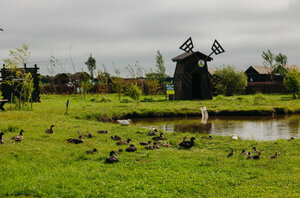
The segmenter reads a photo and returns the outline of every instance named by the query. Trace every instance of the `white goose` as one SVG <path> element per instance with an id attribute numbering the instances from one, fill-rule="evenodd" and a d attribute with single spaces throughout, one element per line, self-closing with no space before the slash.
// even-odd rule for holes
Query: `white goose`
<path id="1" fill-rule="evenodd" d="M 116 120 L 123 126 L 125 126 L 130 125 L 131 121 L 131 119 L 126 119 L 128 120 Z"/>
<path id="2" fill-rule="evenodd" d="M 235 134 L 233 135 L 232 136 L 233 141 L 234 140 L 238 140 L 238 138 L 236 134 Z"/>

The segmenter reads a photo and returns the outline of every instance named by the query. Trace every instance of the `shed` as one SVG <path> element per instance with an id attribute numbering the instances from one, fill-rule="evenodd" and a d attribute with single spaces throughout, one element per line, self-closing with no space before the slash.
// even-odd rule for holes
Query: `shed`
<path id="1" fill-rule="evenodd" d="M 272 74 L 271 69 L 265 66 L 250 66 L 245 72 L 248 78 L 248 82 L 267 82 L 271 81 L 272 78 Z"/>
<path id="2" fill-rule="evenodd" d="M 80 81 L 86 80 L 91 77 L 88 73 L 84 72 L 78 72 L 74 74 L 71 76 L 71 81 L 74 83 L 80 83 Z"/>
<path id="3" fill-rule="evenodd" d="M 39 83 L 40 75 L 38 72 L 39 69 L 35 63 L 34 67 L 27 67 L 25 63 L 24 65 L 24 68 L 18 68 L 18 70 L 24 71 L 27 73 L 31 73 L 33 80 L 33 85 L 34 89 L 32 93 L 32 101 L 35 102 L 40 102 L 40 90 Z M 3 83 L 1 87 L 1 91 L 2 93 L 3 99 L 6 99 L 10 101 L 13 100 L 15 96 L 18 97 L 19 97 L 19 93 L 14 90 L 17 87 L 14 87 L 11 85 L 4 83 Z M 12 78 L 13 78 L 13 81 L 21 81 L 24 79 L 17 79 L 16 76 L 15 72 L 9 68 L 6 68 L 4 64 L 3 67 L 1 70 L 2 83 L 3 82 Z"/>
<path id="4" fill-rule="evenodd" d="M 176 67 L 173 80 L 175 93 L 175 99 L 179 100 L 202 99 L 212 99 L 211 86 L 207 64 L 207 61 L 211 61 L 213 59 L 198 51 L 193 53 L 191 52 L 186 52 L 172 59 L 176 63 Z M 201 59 L 203 62 L 203 66 L 199 67 L 198 63 Z"/>
<path id="5" fill-rule="evenodd" d="M 68 84 L 70 80 L 69 79 L 68 75 L 65 73 L 60 73 L 55 76 L 54 77 L 54 83 L 57 84 Z"/>

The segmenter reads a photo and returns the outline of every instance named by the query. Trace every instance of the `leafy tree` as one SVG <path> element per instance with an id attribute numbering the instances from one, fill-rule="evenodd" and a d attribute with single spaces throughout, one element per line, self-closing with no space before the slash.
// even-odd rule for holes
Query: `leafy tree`
<path id="1" fill-rule="evenodd" d="M 21 110 L 21 104 L 23 99 L 23 107 L 25 102 L 30 100 L 32 96 L 32 93 L 34 89 L 33 79 L 31 73 L 27 73 L 23 68 L 19 68 L 21 63 L 22 65 L 26 64 L 31 54 L 29 50 L 28 45 L 24 44 L 23 43 L 22 48 L 16 48 L 16 50 L 10 50 L 10 55 L 9 53 L 10 58 L 4 59 L 2 60 L 6 63 L 6 68 L 10 70 L 9 74 L 10 74 L 3 83 L 9 86 L 13 89 L 15 93 L 18 93 L 19 97 L 19 110 Z"/>
<path id="2" fill-rule="evenodd" d="M 275 58 L 275 59 L 277 66 L 283 66 L 287 64 L 287 56 L 281 53 L 280 53 L 276 55 Z"/>
<path id="3" fill-rule="evenodd" d="M 289 91 L 293 94 L 293 98 L 296 99 L 296 94 L 300 92 L 300 75 L 296 69 L 293 69 L 289 71 L 286 76 L 283 83 L 284 85 L 287 89 Z"/>
<path id="4" fill-rule="evenodd" d="M 280 53 L 278 54 L 277 54 L 275 58 L 276 64 L 277 65 L 276 70 L 275 72 L 281 74 L 283 76 L 287 75 L 286 74 L 286 70 L 284 69 L 278 69 L 283 67 L 282 66 L 286 65 L 287 63 L 287 56 L 281 53 Z M 281 67 L 279 67 L 280 65 Z"/>
<path id="5" fill-rule="evenodd" d="M 164 64 L 163 56 L 162 55 L 158 49 L 156 57 L 156 68 L 157 66 L 156 72 L 158 73 L 165 74 L 166 70 Z"/>
<path id="6" fill-rule="evenodd" d="M 219 93 L 222 93 L 226 95 L 226 96 L 230 96 L 236 94 L 242 94 L 244 91 L 247 85 L 247 77 L 245 73 L 236 69 L 235 67 L 229 65 L 227 66 L 222 67 L 224 68 L 218 69 L 216 70 L 215 74 L 221 78 L 221 81 L 216 85 L 216 89 L 217 87 Z"/>
<path id="7" fill-rule="evenodd" d="M 272 53 L 270 49 L 269 48 L 267 52 L 264 52 L 263 50 L 262 55 L 263 60 L 264 58 L 263 65 L 268 67 L 273 71 L 275 69 L 276 69 L 275 59 L 275 55 Z"/>
<path id="8" fill-rule="evenodd" d="M 135 84 L 130 84 L 130 85 L 127 91 L 126 95 L 133 99 L 134 100 L 138 103 L 139 103 L 141 95 L 142 95 L 142 91 L 137 85 L 137 83 L 133 83 Z"/>
<path id="9" fill-rule="evenodd" d="M 86 64 L 89 71 L 91 75 L 93 81 L 93 75 L 94 77 L 93 73 L 94 75 L 94 71 L 96 68 L 96 62 L 95 58 L 93 58 L 90 54 L 90 56 L 86 62 L 84 63 Z"/>
<path id="10" fill-rule="evenodd" d="M 281 53 L 280 53 L 276 55 L 274 53 L 273 54 L 269 48 L 268 51 L 262 53 L 262 58 L 264 59 L 263 64 L 271 69 L 272 73 L 278 73 L 276 72 L 282 73 L 282 72 L 278 70 L 278 66 L 283 66 L 287 64 L 287 56 Z"/>
<path id="11" fill-rule="evenodd" d="M 107 70 L 104 64 L 101 64 L 102 70 L 101 68 L 97 70 L 97 76 L 98 84 L 104 84 L 106 87 L 105 93 L 107 93 L 108 87 L 109 82 L 111 78 L 110 75 Z"/>
<path id="12" fill-rule="evenodd" d="M 84 96 L 84 100 L 85 98 L 85 97 L 88 92 L 92 87 L 92 85 L 90 81 L 90 78 L 87 73 L 83 72 L 82 71 L 83 75 L 83 78 L 80 83 L 81 92 L 82 92 Z"/>
<path id="13" fill-rule="evenodd" d="M 159 80 L 156 78 L 146 78 L 146 82 L 149 90 L 150 95 L 151 93 L 151 99 L 153 95 L 156 95 L 159 88 Z"/>
<path id="14" fill-rule="evenodd" d="M 115 68 L 116 77 L 112 77 L 112 88 L 114 92 L 118 93 L 119 100 L 121 100 L 121 96 L 123 93 L 125 89 L 125 87 L 123 83 L 123 79 L 120 76 L 120 70 L 116 69 Z"/>
<path id="15" fill-rule="evenodd" d="M 165 73 L 166 71 L 166 67 L 165 69 L 163 57 L 159 50 L 157 51 L 156 60 L 156 73 L 157 73 L 159 77 L 159 81 L 162 82 L 164 82 L 165 78 L 167 77 Z M 152 71 L 151 73 L 153 73 Z"/>

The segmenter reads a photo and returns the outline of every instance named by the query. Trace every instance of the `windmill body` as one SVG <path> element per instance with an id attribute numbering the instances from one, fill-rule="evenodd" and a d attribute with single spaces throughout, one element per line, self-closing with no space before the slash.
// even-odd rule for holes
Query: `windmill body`
<path id="1" fill-rule="evenodd" d="M 176 63 L 176 67 L 173 80 L 175 93 L 175 99 L 180 100 L 201 99 L 199 100 L 212 99 L 211 89 L 211 85 L 208 71 L 207 62 L 213 59 L 200 52 L 196 52 L 194 53 L 190 52 L 186 52 L 172 59 Z M 199 67 L 198 63 L 201 59 L 203 62 L 203 66 Z"/>
<path id="2" fill-rule="evenodd" d="M 191 37 L 183 43 L 180 47 L 180 49 L 186 52 L 172 59 L 176 63 L 176 67 L 173 80 L 175 93 L 175 99 L 180 100 L 186 100 L 197 99 L 203 100 L 212 99 L 212 95 L 211 91 L 212 87 L 211 82 L 212 78 L 208 70 L 207 62 L 213 60 L 210 56 L 213 54 L 217 55 L 226 51 L 221 46 L 216 39 L 211 48 L 212 52 L 208 56 L 198 51 L 193 53 L 194 46 Z"/>

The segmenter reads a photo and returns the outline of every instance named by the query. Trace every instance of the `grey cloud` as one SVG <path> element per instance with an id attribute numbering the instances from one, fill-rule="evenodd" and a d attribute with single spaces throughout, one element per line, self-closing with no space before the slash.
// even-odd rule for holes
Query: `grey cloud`
<path id="1" fill-rule="evenodd" d="M 102 1 L 91 0 L 87 1 L 55 0 L 36 1 L 32 0 L 17 1 L 13 0 L 1 0 L 0 5 L 0 26 L 5 31 L 0 33 L 0 58 L 6 58 L 9 50 L 20 46 L 24 43 L 28 44 L 32 52 L 32 62 L 39 62 L 42 72 L 46 73 L 49 58 L 52 54 L 58 58 L 66 71 L 73 72 L 69 58 L 70 50 L 70 44 L 73 59 L 78 69 L 84 68 L 84 59 L 88 57 L 89 53 L 93 53 L 98 63 L 105 63 L 113 73 L 112 61 L 116 67 L 123 67 L 128 64 L 134 64 L 137 59 L 147 71 L 155 66 L 155 54 L 158 49 L 163 53 L 168 73 L 173 73 L 175 65 L 170 59 L 182 53 L 178 48 L 189 36 L 193 38 L 195 49 L 208 54 L 213 41 L 216 37 L 225 49 L 226 53 L 214 57 L 214 61 L 210 63 L 211 67 L 231 64 L 243 69 L 251 65 L 262 65 L 261 52 L 270 49 L 276 53 L 281 52 L 286 53 L 290 63 L 300 64 L 299 54 L 300 50 L 300 36 L 299 15 L 300 2 L 295 0 L 277 0 L 267 1 L 255 0 L 251 1 L 237 0 L 213 0 L 201 1 L 193 0 L 185 1 L 175 0 L 171 1 L 155 0 L 132 0 L 124 1 L 120 0 Z"/>

